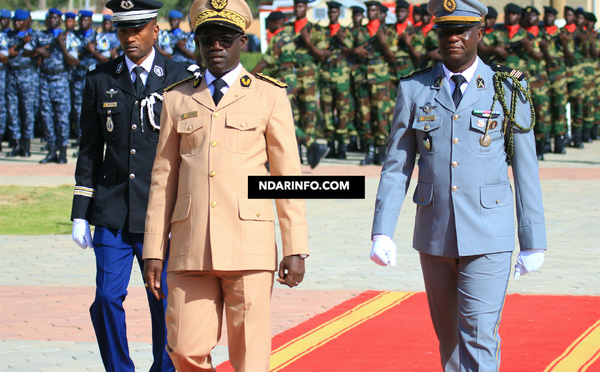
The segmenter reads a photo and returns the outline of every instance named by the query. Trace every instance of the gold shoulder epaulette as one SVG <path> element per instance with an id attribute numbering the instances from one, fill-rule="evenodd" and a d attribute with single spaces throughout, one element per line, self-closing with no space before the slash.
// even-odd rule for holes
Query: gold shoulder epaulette
<path id="1" fill-rule="evenodd" d="M 430 68 L 421 69 L 423 70 L 414 71 L 411 73 L 400 77 L 400 81 L 401 80 L 413 77 L 430 71 L 434 68 L 432 67 L 428 67 Z"/>
<path id="2" fill-rule="evenodd" d="M 491 69 L 495 72 L 504 72 L 514 77 L 518 80 L 523 80 L 527 75 L 523 72 L 519 70 L 509 68 L 509 67 L 498 64 L 492 64 L 494 65 L 490 65 Z"/>
<path id="3" fill-rule="evenodd" d="M 178 86 L 191 81 L 196 78 L 194 77 L 196 76 L 190 76 L 186 78 L 165 88 L 164 91 L 165 92 L 166 92 Z"/>
<path id="4" fill-rule="evenodd" d="M 282 88 L 286 88 L 289 86 L 277 79 L 264 75 L 261 73 L 257 73 L 255 76 L 260 79 L 271 83 L 272 84 Z"/>

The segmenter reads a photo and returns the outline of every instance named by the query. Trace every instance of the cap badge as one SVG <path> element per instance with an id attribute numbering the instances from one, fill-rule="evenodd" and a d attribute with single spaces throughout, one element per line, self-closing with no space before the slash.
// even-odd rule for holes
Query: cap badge
<path id="1" fill-rule="evenodd" d="M 121 8 L 126 9 L 124 10 L 129 10 L 133 8 L 134 6 L 133 1 L 129 0 L 125 0 L 121 1 Z"/>
<path id="2" fill-rule="evenodd" d="M 451 13 L 456 9 L 457 5 L 455 0 L 443 0 L 443 7 L 447 12 Z"/>
<path id="3" fill-rule="evenodd" d="M 218 11 L 220 11 L 224 9 L 227 5 L 227 0 L 211 0 L 211 4 L 214 9 Z"/>

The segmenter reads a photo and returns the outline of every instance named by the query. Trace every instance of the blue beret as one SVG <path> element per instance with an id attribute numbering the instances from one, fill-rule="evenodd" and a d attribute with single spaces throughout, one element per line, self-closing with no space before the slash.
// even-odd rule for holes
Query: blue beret
<path id="1" fill-rule="evenodd" d="M 183 14 L 180 11 L 176 10 L 172 10 L 168 13 L 168 17 L 172 19 L 179 18 L 183 18 Z"/>
<path id="2" fill-rule="evenodd" d="M 65 14 L 64 12 L 65 19 L 72 18 L 76 18 L 76 14 L 72 12 L 66 12 Z"/>
<path id="3" fill-rule="evenodd" d="M 0 14 L 0 18 L 11 18 L 11 12 L 9 10 L 5 9 L 1 9 Z"/>
<path id="4" fill-rule="evenodd" d="M 103 16 L 103 20 L 112 20 L 112 15 L 108 14 L 104 14 Z"/>
<path id="5" fill-rule="evenodd" d="M 93 12 L 88 10 L 80 10 L 78 14 L 81 17 L 91 17 L 93 16 Z"/>
<path id="6" fill-rule="evenodd" d="M 14 14 L 13 19 L 14 20 L 26 20 L 29 18 L 30 12 L 25 10 L 17 9 Z"/>
<path id="7" fill-rule="evenodd" d="M 48 8 L 48 14 L 56 14 L 60 16 L 64 15 L 63 14 L 59 9 L 54 8 L 50 8 L 49 10 Z"/>

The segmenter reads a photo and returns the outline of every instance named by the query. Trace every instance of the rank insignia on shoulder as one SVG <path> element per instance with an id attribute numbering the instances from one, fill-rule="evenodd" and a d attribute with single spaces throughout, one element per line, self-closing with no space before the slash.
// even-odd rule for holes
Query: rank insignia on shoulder
<path id="1" fill-rule="evenodd" d="M 97 66 L 96 64 L 93 64 L 89 66 L 88 71 L 90 71 L 90 72 L 95 70 Z"/>
<path id="2" fill-rule="evenodd" d="M 443 77 L 440 75 L 438 75 L 434 83 L 434 87 L 436 88 L 440 88 L 442 85 L 443 81 Z"/>
<path id="3" fill-rule="evenodd" d="M 497 118 L 500 114 L 500 112 L 498 111 L 478 110 L 473 110 L 472 113 L 475 116 L 482 118 Z"/>
<path id="4" fill-rule="evenodd" d="M 429 67 L 421 70 L 415 71 L 404 76 L 400 77 L 400 81 L 401 80 L 407 79 L 430 71 L 434 68 L 433 67 Z"/>
<path id="5" fill-rule="evenodd" d="M 478 76 L 476 80 L 476 85 L 478 89 L 484 89 L 485 87 L 485 83 L 484 79 L 480 76 Z"/>
<path id="6" fill-rule="evenodd" d="M 116 73 L 118 74 L 122 72 L 121 71 L 123 70 L 123 67 L 124 63 L 122 62 L 120 63 L 119 63 L 116 69 Z"/>
<path id="7" fill-rule="evenodd" d="M 274 78 L 264 75 L 261 73 L 257 73 L 255 76 L 260 79 L 271 83 L 272 84 L 282 88 L 286 88 L 289 86 L 288 85 Z"/>
<path id="8" fill-rule="evenodd" d="M 509 67 L 497 64 L 493 64 L 495 65 L 490 65 L 490 66 L 494 72 L 504 72 L 514 77 L 518 80 L 523 80 L 526 76 L 524 72 L 514 69 L 509 68 Z"/>
<path id="9" fill-rule="evenodd" d="M 252 81 L 250 77 L 247 74 L 240 79 L 240 84 L 241 82 L 242 87 L 250 87 Z"/>
<path id="10" fill-rule="evenodd" d="M 196 78 L 194 76 L 190 76 L 186 78 L 165 88 L 164 91 L 165 92 L 166 92 L 178 86 L 188 82 Z"/>

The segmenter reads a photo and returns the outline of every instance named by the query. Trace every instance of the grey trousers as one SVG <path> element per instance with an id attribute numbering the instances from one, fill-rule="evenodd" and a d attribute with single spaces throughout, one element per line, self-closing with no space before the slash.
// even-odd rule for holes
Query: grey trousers
<path id="1" fill-rule="evenodd" d="M 511 268 L 511 251 L 491 254 L 456 258 L 436 256 L 420 253 L 421 264 L 432 322 L 438 338 L 441 360 L 444 371 L 498 371 L 500 364 L 500 338 L 498 330 Z"/>

